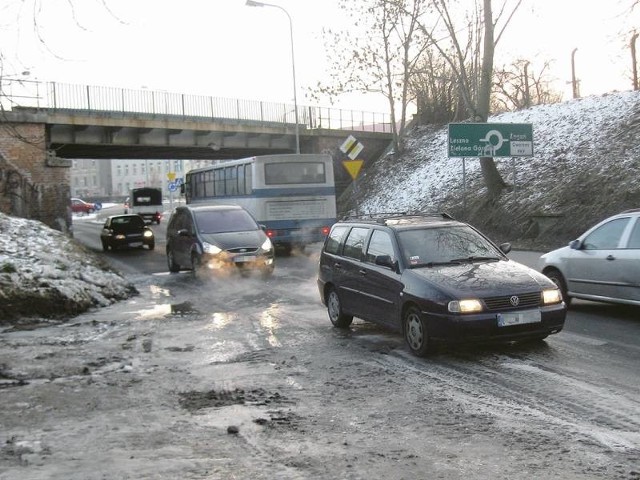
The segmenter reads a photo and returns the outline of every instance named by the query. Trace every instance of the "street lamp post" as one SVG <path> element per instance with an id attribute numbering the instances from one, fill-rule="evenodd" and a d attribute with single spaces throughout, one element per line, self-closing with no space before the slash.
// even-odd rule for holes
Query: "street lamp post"
<path id="1" fill-rule="evenodd" d="M 251 0 L 246 0 L 246 6 L 261 7 L 265 7 L 263 6 L 278 8 L 286 14 L 289 21 L 290 31 L 291 53 L 293 80 L 294 107 L 295 125 L 296 153 L 300 153 L 299 129 L 296 82 L 294 49 L 293 32 L 293 26 L 291 17 L 285 8 L 278 5 Z"/>

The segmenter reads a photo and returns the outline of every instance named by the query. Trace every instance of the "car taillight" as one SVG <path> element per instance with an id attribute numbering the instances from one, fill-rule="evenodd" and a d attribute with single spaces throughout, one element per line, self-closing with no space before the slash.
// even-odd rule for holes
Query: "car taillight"
<path id="1" fill-rule="evenodd" d="M 326 226 L 322 227 L 321 231 L 324 236 L 328 235 L 330 231 L 330 227 Z"/>
<path id="2" fill-rule="evenodd" d="M 272 230 L 266 230 L 266 235 L 270 238 L 272 238 L 276 236 L 276 231 Z"/>

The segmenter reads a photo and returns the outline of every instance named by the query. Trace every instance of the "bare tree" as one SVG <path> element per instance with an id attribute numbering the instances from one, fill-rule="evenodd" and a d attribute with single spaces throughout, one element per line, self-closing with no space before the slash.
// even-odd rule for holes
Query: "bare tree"
<path id="1" fill-rule="evenodd" d="M 497 69 L 494 73 L 493 94 L 491 104 L 491 111 L 496 112 L 518 110 L 528 108 L 535 105 L 557 103 L 561 101 L 561 93 L 551 90 L 551 80 L 546 76 L 550 63 L 546 61 L 538 73 L 531 68 L 531 63 L 527 60 L 520 59 L 507 66 Z"/>
<path id="2" fill-rule="evenodd" d="M 451 67 L 457 80 L 462 98 L 471 120 L 477 122 L 486 122 L 490 114 L 492 88 L 493 84 L 493 63 L 495 48 L 509 23 L 520 6 L 523 0 L 503 0 L 494 18 L 492 0 L 476 0 L 464 18 L 464 23 L 461 27 L 460 16 L 454 16 L 451 12 L 459 12 L 460 2 L 453 0 L 433 0 L 434 7 L 447 33 L 443 38 L 436 38 L 432 30 L 426 27 L 423 23 L 419 24 L 420 30 L 435 46 Z M 499 172 L 492 157 L 480 157 L 480 163 L 485 185 L 491 198 L 498 197 L 506 185 Z"/>
<path id="3" fill-rule="evenodd" d="M 331 52 L 331 67 L 327 83 L 319 83 L 314 94 L 316 98 L 321 94 L 334 97 L 340 94 L 356 91 L 363 92 L 373 92 L 382 94 L 388 100 L 395 146 L 400 152 L 403 147 L 403 139 L 407 121 L 407 107 L 413 99 L 409 83 L 416 68 L 416 64 L 427 44 L 426 38 L 417 28 L 417 22 L 428 6 L 428 0 L 373 0 L 369 2 L 356 2 L 348 0 L 341 0 L 340 6 L 350 18 L 355 19 L 357 33 L 343 32 L 336 32 L 329 29 L 324 31 L 327 51 Z M 399 116 L 395 109 L 399 104 Z"/>

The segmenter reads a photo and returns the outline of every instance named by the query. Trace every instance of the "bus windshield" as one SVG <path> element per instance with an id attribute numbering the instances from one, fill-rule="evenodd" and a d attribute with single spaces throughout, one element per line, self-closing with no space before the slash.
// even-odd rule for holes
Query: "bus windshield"
<path id="1" fill-rule="evenodd" d="M 318 162 L 282 162 L 278 163 L 267 163 L 264 165 L 265 171 L 265 185 L 284 184 L 297 184 L 320 183 L 326 183 L 325 167 L 324 163 Z"/>

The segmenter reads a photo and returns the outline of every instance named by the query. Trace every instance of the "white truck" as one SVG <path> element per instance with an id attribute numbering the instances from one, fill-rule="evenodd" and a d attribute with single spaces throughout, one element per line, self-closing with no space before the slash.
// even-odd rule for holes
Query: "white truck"
<path id="1" fill-rule="evenodd" d="M 163 210 L 162 196 L 162 192 L 161 188 L 144 187 L 140 188 L 135 188 L 131 190 L 130 195 L 126 203 L 125 213 L 131 213 L 138 214 L 143 217 L 145 221 L 152 223 L 160 224 Z"/>

